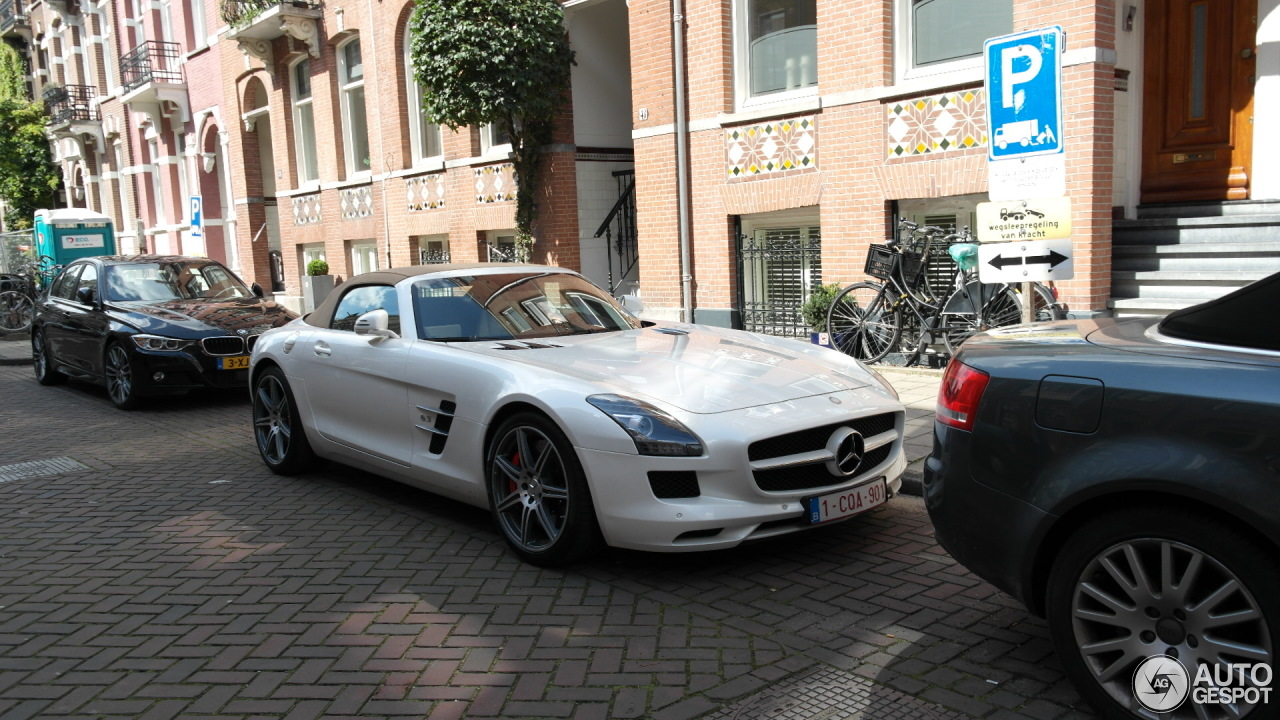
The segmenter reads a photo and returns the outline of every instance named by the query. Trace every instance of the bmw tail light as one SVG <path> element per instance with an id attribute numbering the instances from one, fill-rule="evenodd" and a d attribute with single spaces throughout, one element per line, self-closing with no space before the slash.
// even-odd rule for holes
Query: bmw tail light
<path id="1" fill-rule="evenodd" d="M 939 422 L 963 430 L 972 431 L 979 405 L 990 378 L 989 374 L 953 359 L 949 364 L 940 385 L 936 408 L 936 418 Z"/>

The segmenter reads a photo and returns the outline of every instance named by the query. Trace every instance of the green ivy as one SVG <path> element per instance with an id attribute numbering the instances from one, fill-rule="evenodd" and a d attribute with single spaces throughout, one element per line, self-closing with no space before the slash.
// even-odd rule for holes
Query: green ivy
<path id="1" fill-rule="evenodd" d="M 31 228 L 36 209 L 53 207 L 56 191 L 60 183 L 60 174 L 52 159 L 49 141 L 45 131 L 46 119 L 42 103 L 28 100 L 25 63 L 16 50 L 6 43 L 0 43 L 0 196 L 5 199 L 5 223 L 10 230 Z"/>
<path id="2" fill-rule="evenodd" d="M 511 139 L 513 164 L 517 181 L 516 214 L 517 245 L 528 249 L 537 217 L 537 194 L 541 186 L 542 149 L 551 139 L 552 124 L 566 97 L 574 55 L 565 36 L 563 13 L 559 0 L 419 0 L 410 22 L 411 50 L 417 80 L 423 87 L 423 111 L 429 121 L 457 130 L 461 126 L 477 127 L 493 123 L 507 129 Z"/>

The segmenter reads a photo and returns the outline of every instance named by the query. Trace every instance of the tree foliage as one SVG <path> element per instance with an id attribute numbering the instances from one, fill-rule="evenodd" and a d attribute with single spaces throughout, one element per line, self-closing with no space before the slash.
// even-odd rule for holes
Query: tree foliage
<path id="1" fill-rule="evenodd" d="M 52 207 L 60 179 L 58 171 L 52 159 L 48 137 L 45 132 L 46 117 L 41 103 L 30 101 L 26 95 L 25 64 L 15 49 L 0 41 L 0 194 L 6 205 L 5 219 L 8 229 L 23 229 L 31 227 L 35 209 Z"/>
<path id="2" fill-rule="evenodd" d="M 429 121 L 453 128 L 494 123 L 506 129 L 512 141 L 512 161 L 517 177 L 516 228 L 520 245 L 526 254 L 537 215 L 536 194 L 541 184 L 542 147 L 550 141 L 552 124 L 568 90 L 574 54 L 565 35 L 560 0 L 419 0 L 410 22 L 411 50 L 416 78 L 423 88 L 423 111 Z"/>

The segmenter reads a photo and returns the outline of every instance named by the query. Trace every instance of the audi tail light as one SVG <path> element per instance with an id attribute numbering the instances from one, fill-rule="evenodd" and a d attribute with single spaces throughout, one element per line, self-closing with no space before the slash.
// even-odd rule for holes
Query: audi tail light
<path id="1" fill-rule="evenodd" d="M 943 424 L 967 431 L 972 431 L 978 408 L 990 378 L 988 373 L 978 370 L 953 358 L 947 368 L 939 389 L 936 408 L 936 419 Z"/>

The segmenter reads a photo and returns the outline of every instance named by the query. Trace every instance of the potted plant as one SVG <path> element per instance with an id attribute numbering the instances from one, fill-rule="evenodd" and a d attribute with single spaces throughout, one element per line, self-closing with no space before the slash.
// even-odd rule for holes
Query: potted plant
<path id="1" fill-rule="evenodd" d="M 838 284 L 821 284 L 813 288 L 808 298 L 802 306 L 800 310 L 802 317 L 812 330 L 810 337 L 812 343 L 828 347 L 832 347 L 826 326 L 829 309 L 844 287 Z"/>
<path id="2" fill-rule="evenodd" d="M 306 267 L 306 275 L 300 279 L 303 292 L 304 311 L 309 312 L 322 302 L 333 289 L 335 284 L 333 276 L 329 274 L 329 267 L 326 261 L 322 259 L 316 259 L 309 262 Z"/>

